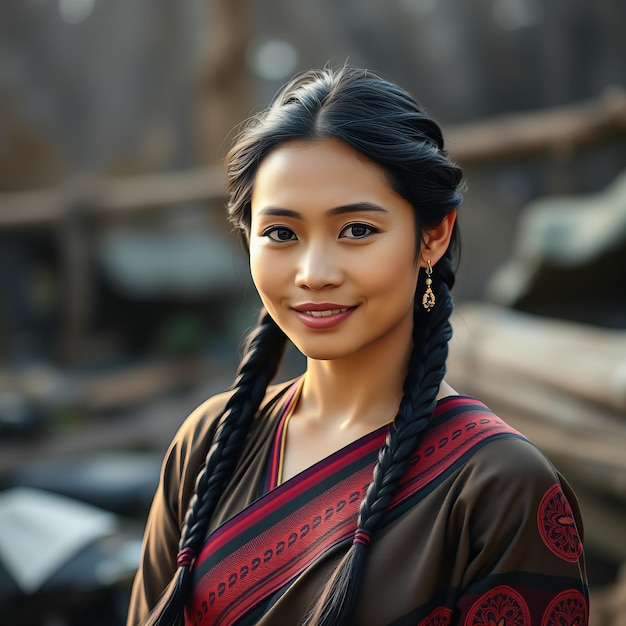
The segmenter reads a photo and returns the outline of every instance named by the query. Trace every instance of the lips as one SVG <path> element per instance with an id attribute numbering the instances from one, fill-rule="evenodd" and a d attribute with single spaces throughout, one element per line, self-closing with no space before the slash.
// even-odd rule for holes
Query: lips
<path id="1" fill-rule="evenodd" d="M 317 314 L 330 315 L 341 313 L 354 307 L 338 303 L 324 302 L 303 302 L 305 303 L 296 304 L 291 307 L 298 312 L 309 314 L 316 316 L 321 316 Z"/>
<path id="2" fill-rule="evenodd" d="M 306 310 L 302 312 L 313 317 L 327 317 L 332 315 L 336 315 L 347 311 L 349 307 L 341 307 L 343 308 L 320 310 Z"/>
<path id="3" fill-rule="evenodd" d="M 340 324 L 352 314 L 356 307 L 343 306 L 335 303 L 303 303 L 303 304 L 292 307 L 304 325 L 313 329 L 323 330 L 331 328 Z"/>

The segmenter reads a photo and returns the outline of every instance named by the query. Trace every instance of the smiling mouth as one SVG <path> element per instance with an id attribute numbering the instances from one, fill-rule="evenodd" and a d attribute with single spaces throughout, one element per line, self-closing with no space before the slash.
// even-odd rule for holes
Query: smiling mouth
<path id="1" fill-rule="evenodd" d="M 339 314 L 348 311 L 348 307 L 344 308 L 316 311 L 308 310 L 304 311 L 305 314 L 314 317 L 327 317 Z"/>

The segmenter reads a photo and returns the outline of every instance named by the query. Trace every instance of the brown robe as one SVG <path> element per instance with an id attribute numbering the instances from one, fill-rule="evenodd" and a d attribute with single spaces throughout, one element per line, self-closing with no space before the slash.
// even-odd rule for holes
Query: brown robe
<path id="1" fill-rule="evenodd" d="M 581 539 L 582 525 L 576 499 L 565 481 L 538 449 L 473 398 L 451 396 L 439 402 L 432 423 L 422 439 L 381 528 L 368 546 L 366 568 L 353 623 L 362 626 L 402 625 L 437 626 L 475 626 L 501 623 L 510 626 L 586 625 L 588 617 L 588 600 Z M 194 567 L 195 587 L 186 615 L 186 624 L 295 625 L 306 614 L 323 584 L 354 538 L 358 505 L 385 434 L 383 427 L 277 487 L 271 480 L 279 433 L 292 383 L 271 387 L 252 427 L 247 446 L 210 524 L 208 540 Z M 210 446 L 216 419 L 229 396 L 221 393 L 201 406 L 186 420 L 169 449 L 146 528 L 142 558 L 133 589 L 127 626 L 138 626 L 174 574 L 180 531 L 197 474 Z"/>

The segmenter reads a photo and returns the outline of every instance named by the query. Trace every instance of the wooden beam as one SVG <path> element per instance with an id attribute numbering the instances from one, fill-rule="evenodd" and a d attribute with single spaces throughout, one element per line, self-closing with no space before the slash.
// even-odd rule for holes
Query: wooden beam
<path id="1" fill-rule="evenodd" d="M 560 161 L 568 160 L 584 149 L 626 134 L 626 90 L 616 86 L 608 89 L 596 98 L 588 101 L 539 111 L 507 115 L 456 127 L 452 126 L 444 129 L 448 151 L 462 166 L 479 165 L 496 161 L 519 159 L 537 155 L 546 155 Z"/>
<path id="2" fill-rule="evenodd" d="M 99 216 L 136 213 L 157 210 L 186 202 L 217 200 L 225 198 L 223 170 L 219 166 L 215 166 L 178 172 L 153 174 L 130 177 L 73 181 L 67 185 L 41 190 L 0 193 L 0 229 L 19 228 L 54 224 L 63 219 L 67 212 L 78 205 L 87 206 L 91 214 Z"/>

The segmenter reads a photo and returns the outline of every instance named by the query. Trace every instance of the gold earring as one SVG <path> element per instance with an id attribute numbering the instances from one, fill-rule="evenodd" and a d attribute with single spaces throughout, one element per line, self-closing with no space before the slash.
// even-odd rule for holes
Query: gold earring
<path id="1" fill-rule="evenodd" d="M 431 288 L 432 282 L 431 276 L 432 274 L 432 268 L 430 260 L 427 260 L 427 267 L 425 271 L 427 276 L 425 283 L 427 287 L 424 293 L 422 300 L 422 305 L 426 311 L 430 312 L 434 308 L 435 304 L 435 296 Z"/>

